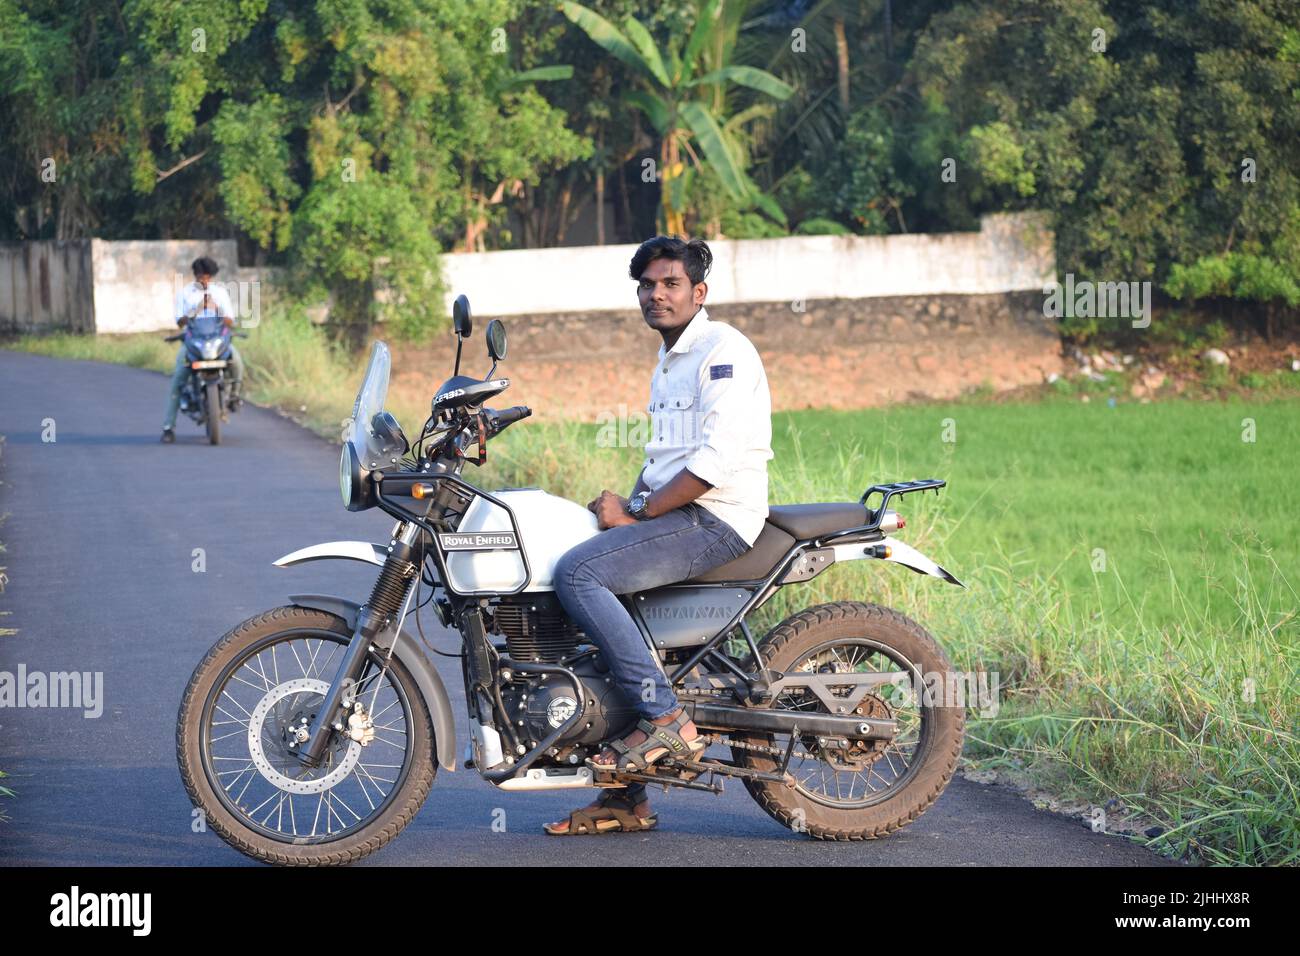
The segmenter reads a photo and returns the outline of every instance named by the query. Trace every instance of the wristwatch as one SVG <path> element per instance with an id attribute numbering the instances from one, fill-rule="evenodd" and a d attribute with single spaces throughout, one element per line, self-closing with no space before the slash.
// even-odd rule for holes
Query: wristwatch
<path id="1" fill-rule="evenodd" d="M 643 491 L 630 499 L 626 509 L 629 514 L 638 520 L 645 520 L 649 517 L 646 510 L 650 492 Z"/>

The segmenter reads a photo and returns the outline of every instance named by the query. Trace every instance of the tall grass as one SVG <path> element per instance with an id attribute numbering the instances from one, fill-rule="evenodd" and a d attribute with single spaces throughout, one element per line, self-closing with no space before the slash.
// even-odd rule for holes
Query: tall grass
<path id="1" fill-rule="evenodd" d="M 1112 799 L 1163 827 L 1154 848 L 1215 863 L 1296 864 L 1300 861 L 1300 635 L 1295 584 L 1257 524 L 1289 555 L 1298 517 L 1270 526 L 1232 508 L 1220 515 L 1225 523 L 1183 527 L 1205 517 L 1166 489 L 1164 505 L 1136 533 L 1142 561 L 1122 542 L 1098 571 L 1088 541 L 1076 541 L 1070 518 L 1077 501 L 1095 501 L 1095 513 L 1131 520 L 1093 487 L 1124 493 L 1129 445 L 1151 443 L 1145 425 L 1118 428 L 1109 420 L 1111 474 L 1081 478 L 1089 463 L 1058 455 L 1052 465 L 1077 482 L 1072 496 L 1016 517 L 1032 526 L 1002 537 L 988 514 L 1007 522 L 1006 502 L 997 500 L 1002 480 L 935 496 L 909 495 L 897 507 L 909 518 L 904 538 L 966 579 L 968 591 L 877 562 L 853 562 L 778 592 L 754 617 L 758 628 L 769 627 L 811 603 L 862 599 L 888 605 L 916 619 L 938 637 L 958 670 L 995 673 L 1000 693 L 996 713 L 972 714 L 966 752 L 970 757 L 1017 762 L 1033 780 L 1061 794 L 1102 804 Z M 821 413 L 776 415 L 778 455 L 770 471 L 772 502 L 851 499 L 871 480 L 961 473 L 954 448 L 937 451 L 933 468 L 904 465 L 905 446 L 823 435 L 816 426 Z M 596 426 L 563 422 L 516 426 L 491 447 L 484 487 L 533 484 L 585 503 L 605 486 L 626 495 L 642 461 L 641 449 L 602 447 Z M 1295 447 L 1274 442 L 1233 489 L 1237 501 L 1256 499 L 1273 466 L 1294 467 Z M 1049 429 L 1067 408 L 1050 404 L 1017 409 L 1012 418 Z M 1195 473 L 1217 449 L 1195 433 L 1186 437 L 1184 466 Z M 921 407 L 912 413 L 938 423 L 944 414 Z"/>

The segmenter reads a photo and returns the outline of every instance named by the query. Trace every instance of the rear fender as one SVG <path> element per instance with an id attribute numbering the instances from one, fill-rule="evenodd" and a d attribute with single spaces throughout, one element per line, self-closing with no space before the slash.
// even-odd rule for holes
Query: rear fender
<path id="1" fill-rule="evenodd" d="M 944 568 L 911 546 L 897 539 L 887 536 L 880 541 L 870 544 L 857 543 L 832 545 L 830 549 L 834 551 L 834 562 L 863 559 L 871 556 L 870 551 L 883 545 L 889 549 L 888 556 L 883 559 L 909 568 L 919 573 L 937 577 L 964 588 L 964 584 Z"/>

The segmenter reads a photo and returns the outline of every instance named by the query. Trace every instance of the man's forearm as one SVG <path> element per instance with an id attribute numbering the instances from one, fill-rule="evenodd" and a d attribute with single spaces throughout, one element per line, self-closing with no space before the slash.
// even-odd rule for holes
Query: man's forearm
<path id="1" fill-rule="evenodd" d="M 650 518 L 657 517 L 693 501 L 712 487 L 709 483 L 705 482 L 693 474 L 687 469 L 683 468 L 668 482 L 652 494 L 647 500 L 646 516 Z"/>

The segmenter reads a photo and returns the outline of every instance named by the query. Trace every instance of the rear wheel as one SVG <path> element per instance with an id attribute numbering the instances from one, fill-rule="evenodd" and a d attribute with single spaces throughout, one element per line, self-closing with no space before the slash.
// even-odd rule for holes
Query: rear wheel
<path id="1" fill-rule="evenodd" d="M 795 781 L 793 787 L 778 783 L 746 780 L 745 786 L 761 807 L 783 825 L 823 840 L 861 840 L 882 837 L 915 820 L 939 797 L 953 774 L 963 746 L 965 708 L 945 693 L 930 693 L 934 675 L 941 675 L 938 692 L 950 687 L 954 676 L 946 654 L 924 627 L 889 608 L 858 602 L 838 602 L 810 607 L 781 622 L 758 645 L 766 665 L 774 671 L 890 675 L 889 681 L 877 684 L 846 712 L 864 717 L 897 721 L 898 734 L 892 741 L 856 741 L 847 749 L 822 748 L 814 734 L 798 734 L 787 770 Z M 790 745 L 790 734 L 733 735 L 735 763 L 766 772 L 778 771 L 781 759 L 767 749 L 783 754 Z M 823 700 L 806 688 L 782 691 L 768 707 L 818 713 L 832 712 Z M 851 704 L 855 686 L 832 687 L 830 692 Z"/>
<path id="2" fill-rule="evenodd" d="M 206 384 L 206 426 L 210 444 L 219 445 L 221 440 L 221 420 L 222 410 L 219 383 L 214 381 Z"/>

